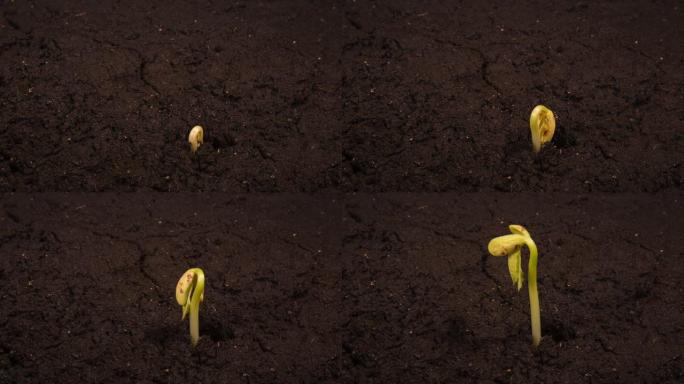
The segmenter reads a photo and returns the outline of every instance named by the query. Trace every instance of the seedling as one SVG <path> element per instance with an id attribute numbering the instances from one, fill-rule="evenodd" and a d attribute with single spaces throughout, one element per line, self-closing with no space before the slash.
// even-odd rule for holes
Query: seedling
<path id="1" fill-rule="evenodd" d="M 552 111 L 543 105 L 537 105 L 532 111 L 530 118 L 530 125 L 533 148 L 534 152 L 538 153 L 543 145 L 551 140 L 554 134 L 556 124 L 554 115 Z"/>
<path id="2" fill-rule="evenodd" d="M 203 144 L 203 128 L 198 125 L 192 128 L 190 132 L 188 137 L 188 141 L 190 145 L 192 153 L 195 153 L 199 147 Z"/>
<path id="3" fill-rule="evenodd" d="M 192 344 L 194 346 L 198 343 L 199 337 L 199 310 L 200 302 L 203 301 L 203 295 L 205 284 L 205 278 L 202 269 L 198 268 L 193 268 L 188 270 L 182 275 L 177 284 L 176 291 L 176 299 L 179 305 L 183 306 L 182 319 L 190 312 L 189 326 Z"/>
<path id="4" fill-rule="evenodd" d="M 508 265 L 511 278 L 519 291 L 522 287 L 524 276 L 521 264 L 521 251 L 523 246 L 527 246 L 529 250 L 528 277 L 528 287 L 530 303 L 530 308 L 532 335 L 533 344 L 535 347 L 539 345 L 541 338 L 540 309 L 537 287 L 537 263 L 538 253 L 536 245 L 525 228 L 520 225 L 508 225 L 512 234 L 496 237 L 489 242 L 488 251 L 494 256 L 508 256 Z"/>

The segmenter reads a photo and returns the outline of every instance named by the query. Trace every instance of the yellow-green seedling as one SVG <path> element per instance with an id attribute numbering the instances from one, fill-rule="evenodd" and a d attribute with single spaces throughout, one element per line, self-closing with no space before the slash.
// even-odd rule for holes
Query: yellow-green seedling
<path id="1" fill-rule="evenodd" d="M 554 134 L 556 125 L 554 113 L 549 109 L 542 105 L 537 105 L 532 111 L 530 118 L 530 125 L 533 148 L 534 152 L 538 153 L 543 145 L 551 140 Z"/>
<path id="2" fill-rule="evenodd" d="M 199 147 L 203 144 L 203 128 L 198 125 L 192 128 L 190 132 L 188 137 L 188 141 L 190 145 L 192 153 L 195 153 Z"/>
<path id="3" fill-rule="evenodd" d="M 512 234 L 505 235 L 492 239 L 488 245 L 488 250 L 491 255 L 496 256 L 508 256 L 508 266 L 511 277 L 518 290 L 522 288 L 524 276 L 521 259 L 523 246 L 527 246 L 529 252 L 528 275 L 528 287 L 530 303 L 530 308 L 532 335 L 533 344 L 535 347 L 539 345 L 541 338 L 541 328 L 539 300 L 537 286 L 537 265 L 538 251 L 535 243 L 526 229 L 520 225 L 508 225 Z"/>
<path id="4" fill-rule="evenodd" d="M 182 320 L 189 312 L 190 316 L 189 320 L 191 341 L 193 346 L 197 345 L 199 338 L 199 311 L 200 303 L 204 297 L 205 278 L 202 269 L 198 268 L 191 268 L 182 275 L 177 284 L 176 291 L 176 299 L 178 304 L 182 306 Z"/>

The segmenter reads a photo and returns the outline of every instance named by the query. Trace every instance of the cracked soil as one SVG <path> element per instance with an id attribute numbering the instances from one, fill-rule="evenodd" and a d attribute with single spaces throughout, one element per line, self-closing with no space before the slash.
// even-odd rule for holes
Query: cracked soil
<path id="1" fill-rule="evenodd" d="M 460 383 L 684 383 L 683 201 L 684 160 L 684 8 L 680 1 L 562 2 L 388 1 L 102 1 L 13 1 L 0 2 L 0 346 L 0 383 Z M 530 345 L 528 292 L 513 289 L 504 259 L 489 256 L 485 245 L 513 222 L 526 226 L 540 247 L 539 280 L 543 340 L 536 350 Z M 200 314 L 201 341 L 193 350 L 172 290 L 183 271 L 196 265 L 206 270 L 207 286 Z M 535 157 L 530 148 L 528 118 L 533 106 L 542 103 L 556 112 L 558 126 L 554 139 Z M 190 154 L 186 133 L 197 123 L 205 128 L 205 142 L 195 156 Z"/>

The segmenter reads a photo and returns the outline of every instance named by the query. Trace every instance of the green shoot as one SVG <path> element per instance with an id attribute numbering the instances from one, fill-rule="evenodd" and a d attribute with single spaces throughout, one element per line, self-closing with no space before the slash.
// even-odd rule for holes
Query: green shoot
<path id="1" fill-rule="evenodd" d="M 528 287 L 530 302 L 530 308 L 532 335 L 533 345 L 537 348 L 541 339 L 541 329 L 539 300 L 537 288 L 537 263 L 538 253 L 536 245 L 525 228 L 520 225 L 510 225 L 509 228 L 512 234 L 496 237 L 489 242 L 488 251 L 494 256 L 508 256 L 508 265 L 511 278 L 519 291 L 522 287 L 524 276 L 522 269 L 521 261 L 522 247 L 526 245 L 529 250 L 528 277 Z"/>
<path id="2" fill-rule="evenodd" d="M 552 139 L 555 131 L 556 124 L 554 115 L 552 111 L 543 105 L 537 105 L 533 110 L 530 117 L 530 125 L 533 148 L 534 152 L 538 153 L 544 144 Z"/>
<path id="3" fill-rule="evenodd" d="M 204 297 L 205 278 L 202 269 L 198 268 L 193 268 L 188 270 L 183 274 L 178 282 L 176 289 L 176 297 L 178 304 L 182 306 L 182 320 L 190 312 L 190 317 L 189 322 L 192 345 L 195 346 L 199 340 L 199 306 Z"/>

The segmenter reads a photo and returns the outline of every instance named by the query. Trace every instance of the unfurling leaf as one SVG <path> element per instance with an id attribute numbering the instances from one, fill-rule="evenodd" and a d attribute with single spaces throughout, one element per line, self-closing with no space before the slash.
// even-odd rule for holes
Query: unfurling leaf
<path id="1" fill-rule="evenodd" d="M 497 237 L 491 240 L 488 245 L 488 251 L 494 256 L 504 256 L 509 255 L 515 251 L 517 247 L 518 248 L 525 244 L 525 239 L 523 235 L 517 234 L 510 234 Z"/>
<path id="2" fill-rule="evenodd" d="M 508 256 L 508 264 L 509 270 L 513 283 L 517 285 L 517 289 L 520 290 L 523 284 L 524 276 L 521 264 L 521 249 L 519 246 L 513 253 Z"/>

